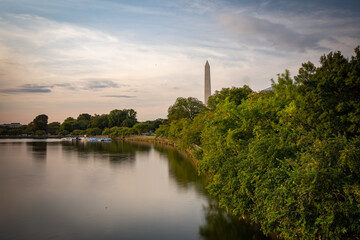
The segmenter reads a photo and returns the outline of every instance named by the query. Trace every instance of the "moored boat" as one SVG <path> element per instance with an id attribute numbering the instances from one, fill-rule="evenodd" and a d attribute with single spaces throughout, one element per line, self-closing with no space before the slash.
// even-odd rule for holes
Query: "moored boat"
<path id="1" fill-rule="evenodd" d="M 107 138 L 93 137 L 65 137 L 60 139 L 63 141 L 72 141 L 70 142 L 76 141 L 93 142 L 111 142 L 112 140 L 111 138 Z"/>

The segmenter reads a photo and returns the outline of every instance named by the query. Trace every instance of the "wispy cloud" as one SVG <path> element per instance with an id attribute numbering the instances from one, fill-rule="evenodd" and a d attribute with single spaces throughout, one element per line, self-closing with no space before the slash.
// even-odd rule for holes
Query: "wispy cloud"
<path id="1" fill-rule="evenodd" d="M 50 93 L 51 91 L 52 86 L 41 85 L 31 84 L 25 84 L 16 88 L 0 89 L 0 92 L 5 93 L 13 94 L 14 93 Z"/>
<path id="2" fill-rule="evenodd" d="M 110 80 L 94 79 L 83 79 L 86 80 L 82 83 L 84 84 L 83 89 L 88 89 L 93 90 L 109 88 L 119 88 L 119 84 L 118 84 L 115 82 Z"/>
<path id="3" fill-rule="evenodd" d="M 0 92 L 9 94 L 30 93 L 50 93 L 55 88 L 61 88 L 74 91 L 77 90 L 77 91 L 82 90 L 89 90 L 96 91 L 102 89 L 115 88 L 119 88 L 119 84 L 109 80 L 95 80 L 93 79 L 89 80 L 85 81 L 81 81 L 73 84 L 67 83 L 45 84 L 44 85 L 40 84 L 24 84 L 16 87 L 0 89 Z"/>
<path id="4" fill-rule="evenodd" d="M 11 102 L 15 107 L 3 104 L 4 112 L 12 112 L 17 116 L 16 109 L 28 109 L 33 110 L 33 106 L 43 106 L 43 112 L 52 111 L 59 122 L 68 116 L 70 105 L 75 115 L 82 111 L 102 113 L 118 107 L 137 109 L 140 120 L 165 116 L 167 109 L 179 96 L 203 98 L 203 68 L 206 60 L 210 61 L 213 90 L 246 84 L 255 90 L 263 89 L 270 85 L 270 79 L 288 68 L 295 75 L 301 63 L 309 60 L 316 63 L 320 55 L 329 51 L 323 49 L 340 50 L 349 57 L 358 42 L 360 29 L 359 10 L 354 10 L 351 15 L 346 13 L 354 7 L 353 1 L 347 0 L 349 8 L 342 9 L 343 1 L 330 9 L 328 5 L 334 6 L 333 1 L 305 1 L 268 0 L 264 1 L 204 0 L 146 1 L 88 0 L 76 1 L 11 0 L 0 3 L 0 102 Z M 11 116 L 0 112 L 0 116 Z M 60 101 L 63 105 L 54 105 Z"/>
<path id="5" fill-rule="evenodd" d="M 54 84 L 50 87 L 57 87 L 64 88 L 68 90 L 75 90 L 78 88 L 72 84 L 68 83 L 57 83 L 55 84 Z"/>
<path id="6" fill-rule="evenodd" d="M 279 50 L 288 51 L 303 52 L 309 49 L 313 49 L 317 50 L 326 49 L 319 44 L 323 39 L 331 40 L 332 38 L 321 33 L 312 33 L 310 34 L 298 32 L 294 29 L 290 28 L 284 24 L 276 23 L 269 20 L 246 15 L 241 13 L 226 13 L 219 15 L 219 21 L 220 25 L 237 36 L 239 41 L 243 41 L 249 44 L 261 46 L 262 45 L 272 46 Z"/>
<path id="7" fill-rule="evenodd" d="M 140 6 L 132 5 L 121 3 L 118 1 L 111 0 L 107 0 L 105 1 L 111 3 L 111 5 L 110 6 L 117 9 L 120 9 L 121 11 L 134 13 L 138 14 L 155 15 L 169 15 L 169 13 L 161 10 L 154 7 L 153 8 L 151 3 L 150 5 L 143 7 L 145 6 Z"/>
<path id="8" fill-rule="evenodd" d="M 123 95 L 105 95 L 101 97 L 112 98 L 134 98 L 137 96 Z"/>

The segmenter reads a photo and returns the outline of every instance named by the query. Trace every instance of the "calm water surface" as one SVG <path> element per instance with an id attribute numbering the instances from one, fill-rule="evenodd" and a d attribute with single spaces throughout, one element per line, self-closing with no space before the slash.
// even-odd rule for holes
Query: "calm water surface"
<path id="1" fill-rule="evenodd" d="M 217 203 L 209 198 L 204 188 L 206 179 L 198 176 L 191 163 L 176 151 L 158 146 L 118 142 L 106 143 L 61 142 L 58 140 L 0 139 L 0 239 L 172 239 L 265 239 L 260 232 L 256 231 L 252 226 L 229 216 L 217 208 Z"/>

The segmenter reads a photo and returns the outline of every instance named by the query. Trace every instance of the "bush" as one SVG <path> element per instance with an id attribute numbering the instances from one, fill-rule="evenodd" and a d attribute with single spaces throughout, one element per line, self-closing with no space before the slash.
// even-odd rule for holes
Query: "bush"
<path id="1" fill-rule="evenodd" d="M 39 136 L 43 136 L 47 135 L 46 131 L 44 130 L 37 130 L 35 133 L 35 135 Z"/>
<path id="2" fill-rule="evenodd" d="M 87 132 L 85 130 L 81 130 L 77 129 L 73 131 L 72 131 L 71 135 L 77 136 L 82 135 L 83 135 Z"/>
<path id="3" fill-rule="evenodd" d="M 89 128 L 87 129 L 86 130 L 86 134 L 89 134 L 87 135 L 92 136 L 101 135 L 102 131 L 100 128 Z"/>
<path id="4" fill-rule="evenodd" d="M 158 129 L 157 128 L 155 132 L 156 136 L 157 137 L 168 137 L 170 126 L 166 124 L 162 124 L 164 125 L 160 125 Z"/>

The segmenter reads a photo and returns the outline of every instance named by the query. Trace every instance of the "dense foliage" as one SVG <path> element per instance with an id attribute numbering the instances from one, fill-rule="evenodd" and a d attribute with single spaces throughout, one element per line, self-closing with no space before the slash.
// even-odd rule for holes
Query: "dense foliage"
<path id="1" fill-rule="evenodd" d="M 360 50 L 357 46 L 354 56 L 349 60 L 339 52 L 330 53 L 321 57 L 319 68 L 310 62 L 302 65 L 297 76 L 292 79 L 288 71 L 279 75 L 276 82 L 272 80 L 272 90 L 254 93 L 246 86 L 240 88 L 226 89 L 216 93 L 207 111 L 199 113 L 194 118 L 182 118 L 161 126 L 156 132 L 158 136 L 165 136 L 178 142 L 180 148 L 191 148 L 198 159 L 199 171 L 210 176 L 209 192 L 219 200 L 219 204 L 234 215 L 247 216 L 255 222 L 260 224 L 264 233 L 269 234 L 275 232 L 282 239 L 360 239 L 360 74 Z M 233 97 L 229 92 L 242 93 Z"/>
<path id="2" fill-rule="evenodd" d="M 195 98 L 191 97 L 185 98 L 179 97 L 174 104 L 174 105 L 170 106 L 168 110 L 168 120 L 169 122 L 182 119 L 185 118 L 192 119 L 205 108 L 204 104 L 202 102 Z"/>
<path id="3" fill-rule="evenodd" d="M 208 100 L 208 106 L 211 110 L 215 109 L 217 104 L 223 101 L 224 101 L 227 97 L 229 101 L 233 102 L 237 105 L 241 104 L 241 102 L 253 91 L 246 85 L 244 85 L 243 88 L 238 88 L 234 87 L 230 88 L 224 88 L 220 91 L 216 90 L 215 93 L 210 96 Z"/>
<path id="4" fill-rule="evenodd" d="M 77 136 L 86 134 L 91 136 L 100 135 L 109 135 L 112 137 L 123 137 L 136 134 L 149 134 L 154 133 L 157 128 L 162 124 L 165 123 L 165 119 L 157 119 L 153 121 L 138 122 L 136 116 L 136 111 L 132 109 L 125 109 L 121 110 L 115 109 L 108 114 L 96 115 L 92 116 L 87 113 L 80 114 L 77 118 L 69 117 L 65 119 L 63 123 L 55 122 L 47 123 L 48 119 L 48 116 L 44 114 L 38 115 L 30 124 L 15 128 L 5 127 L 0 127 L 0 135 L 11 136 L 17 136 L 22 135 L 31 136 L 61 135 L 61 136 L 68 135 Z"/>

